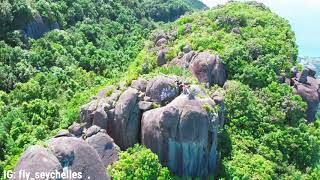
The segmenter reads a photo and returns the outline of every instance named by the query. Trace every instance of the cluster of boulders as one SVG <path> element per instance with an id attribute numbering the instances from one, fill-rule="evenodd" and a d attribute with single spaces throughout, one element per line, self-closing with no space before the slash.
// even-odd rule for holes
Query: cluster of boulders
<path id="1" fill-rule="evenodd" d="M 208 85 L 208 86 L 212 86 L 214 84 L 218 84 L 219 86 L 223 86 L 227 79 L 227 74 L 225 66 L 222 62 L 218 55 L 215 55 L 209 52 L 198 52 L 192 51 L 190 47 L 186 46 L 183 50 L 183 52 L 177 57 L 172 60 L 168 65 L 171 66 L 179 66 L 184 68 L 188 68 L 191 73 L 197 78 L 200 83 L 204 83 Z"/>
<path id="2" fill-rule="evenodd" d="M 104 168 L 118 159 L 118 153 L 119 149 L 125 150 L 137 143 L 143 144 L 157 154 L 161 163 L 178 175 L 195 177 L 199 176 L 204 177 L 214 171 L 218 157 L 217 148 L 217 136 L 218 128 L 223 125 L 223 116 L 224 112 L 223 97 L 217 94 L 207 95 L 201 87 L 196 85 L 189 86 L 191 94 L 182 91 L 180 77 L 160 75 L 150 80 L 140 78 L 132 82 L 131 86 L 124 89 L 109 87 L 99 92 L 97 96 L 89 103 L 81 107 L 80 124 L 76 123 L 72 124 L 68 130 L 62 130 L 52 139 L 47 142 L 48 147 L 34 146 L 30 147 L 23 155 L 17 164 L 15 171 L 23 169 L 30 172 L 42 170 L 47 171 L 57 170 L 62 171 L 66 169 L 83 173 L 85 177 L 102 180 L 108 178 Z M 39 157 L 32 154 L 39 154 L 44 161 L 34 161 Z M 42 166 L 47 161 L 51 163 Z"/>
<path id="3" fill-rule="evenodd" d="M 53 138 L 47 141 L 44 146 L 36 145 L 29 147 L 23 154 L 17 163 L 14 172 L 17 174 L 23 171 L 31 174 L 29 178 L 44 179 L 94 179 L 105 180 L 110 179 L 106 171 L 107 166 L 118 160 L 118 153 L 120 150 L 118 146 L 114 143 L 112 138 L 107 134 L 105 129 L 95 126 L 86 129 L 80 124 L 74 123 L 66 130 L 62 130 Z M 39 178 L 39 173 L 47 173 L 51 177 Z M 25 179 L 25 177 L 16 176 L 11 179 Z"/>
<path id="4" fill-rule="evenodd" d="M 169 167 L 171 171 L 179 175 L 195 177 L 198 176 L 206 176 L 215 169 L 217 154 L 217 137 L 218 127 L 223 124 L 223 117 L 224 111 L 223 98 L 216 94 L 211 97 L 205 94 L 199 86 L 189 86 L 194 89 L 195 94 L 184 93 L 181 87 L 180 77 L 160 75 L 148 81 L 144 79 L 140 78 L 132 82 L 131 87 L 129 87 L 119 94 L 119 90 L 115 90 L 109 97 L 98 98 L 85 105 L 81 109 L 81 122 L 86 124 L 87 127 L 94 125 L 105 129 L 119 147 L 124 150 L 138 143 L 144 144 L 159 156 L 159 159 L 162 164 Z M 221 107 L 219 111 L 215 113 L 207 110 L 205 105 L 214 110 L 217 105 Z M 196 95 L 198 93 L 202 93 L 201 98 Z"/>
<path id="5" fill-rule="evenodd" d="M 214 84 L 218 84 L 219 86 L 223 86 L 227 79 L 227 73 L 226 68 L 219 56 L 213 53 L 209 52 L 199 52 L 193 51 L 191 47 L 187 45 L 183 48 L 182 52 L 180 52 L 178 56 L 173 59 L 167 60 L 166 56 L 170 49 L 164 46 L 168 43 L 170 36 L 163 34 L 159 34 L 155 38 L 155 48 L 158 52 L 157 63 L 158 66 L 177 66 L 188 69 L 199 81 L 200 83 L 204 83 L 211 87 Z"/>
<path id="6" fill-rule="evenodd" d="M 293 67 L 291 70 L 291 77 L 287 79 L 285 79 L 285 82 L 291 85 L 294 89 L 296 94 L 300 95 L 305 102 L 306 102 L 308 106 L 306 112 L 306 119 L 308 123 L 314 122 L 316 118 L 317 113 L 320 100 L 320 80 L 317 79 L 315 75 L 316 75 L 316 69 L 313 65 L 309 65 L 305 67 L 301 73 L 299 73 L 297 67 Z"/>

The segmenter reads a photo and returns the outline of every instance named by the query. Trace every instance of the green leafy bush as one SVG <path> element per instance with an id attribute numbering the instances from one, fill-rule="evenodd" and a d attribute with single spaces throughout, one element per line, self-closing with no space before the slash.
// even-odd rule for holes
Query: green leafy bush
<path id="1" fill-rule="evenodd" d="M 133 179 L 152 180 L 166 180 L 171 179 L 169 171 L 167 168 L 161 166 L 158 159 L 157 155 L 153 153 L 150 149 L 148 149 L 143 146 L 139 145 L 135 145 L 135 146 L 125 151 L 120 153 L 119 160 L 112 165 L 108 166 L 108 172 L 111 177 L 116 180 L 125 179 L 129 180 Z"/>
<path id="2" fill-rule="evenodd" d="M 268 179 L 273 179 L 277 177 L 286 177 L 296 173 L 301 174 L 305 176 L 315 169 L 320 159 L 319 153 L 320 149 L 320 131 L 317 124 L 305 124 L 304 119 L 304 112 L 306 105 L 299 96 L 293 94 L 292 88 L 287 85 L 272 83 L 268 86 L 262 89 L 256 90 L 251 90 L 248 86 L 236 81 L 230 81 L 225 86 L 226 90 L 225 95 L 225 107 L 227 112 L 226 116 L 227 120 L 225 128 L 220 137 L 220 143 L 222 152 L 224 171 L 223 177 L 238 177 L 246 179 L 260 179 L 265 176 Z M 312 178 L 312 176 L 307 177 Z"/>

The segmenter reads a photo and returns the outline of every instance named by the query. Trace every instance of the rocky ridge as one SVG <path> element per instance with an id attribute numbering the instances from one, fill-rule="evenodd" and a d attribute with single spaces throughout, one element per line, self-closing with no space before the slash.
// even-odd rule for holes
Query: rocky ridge
<path id="1" fill-rule="evenodd" d="M 159 75 L 148 81 L 140 78 L 132 82 L 131 86 L 124 89 L 109 87 L 99 92 L 97 96 L 89 103 L 81 107 L 81 124 L 74 123 L 67 130 L 63 130 L 47 142 L 48 147 L 33 146 L 23 154 L 15 169 L 16 172 L 22 167 L 33 172 L 37 169 L 29 155 L 32 149 L 40 149 L 44 158 L 52 159 L 52 167 L 43 166 L 45 171 L 66 169 L 83 173 L 87 177 L 99 177 L 99 179 L 108 179 L 105 168 L 117 160 L 119 149 L 125 150 L 137 143 L 143 144 L 157 154 L 161 163 L 169 167 L 173 172 L 182 176 L 204 177 L 215 170 L 217 158 L 217 135 L 218 129 L 223 123 L 222 115 L 224 110 L 222 97 L 212 94 L 213 99 L 203 91 L 200 86 L 194 85 L 189 88 L 192 93 L 184 93 L 178 76 Z"/>

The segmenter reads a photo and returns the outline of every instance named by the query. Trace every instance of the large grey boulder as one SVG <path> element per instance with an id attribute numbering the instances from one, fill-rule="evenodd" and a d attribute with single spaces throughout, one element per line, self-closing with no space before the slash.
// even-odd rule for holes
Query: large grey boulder
<path id="1" fill-rule="evenodd" d="M 114 112 L 114 119 L 111 124 L 110 132 L 107 133 L 113 138 L 117 145 L 122 149 L 126 149 L 132 146 L 138 142 L 139 129 L 140 125 L 140 110 L 138 105 L 139 99 L 139 94 L 138 90 L 129 87 L 120 97 L 116 105 Z"/>
<path id="2" fill-rule="evenodd" d="M 133 81 L 131 85 L 131 87 L 136 89 L 142 92 L 145 92 L 146 90 L 147 85 L 148 81 L 144 80 L 146 79 L 139 78 L 138 79 Z"/>
<path id="3" fill-rule="evenodd" d="M 172 66 L 177 66 L 181 67 L 185 68 L 183 67 L 188 67 L 192 59 L 197 53 L 193 51 L 188 51 L 190 52 L 185 53 L 184 52 L 182 56 L 178 56 L 171 61 L 170 61 L 169 65 Z"/>
<path id="4" fill-rule="evenodd" d="M 227 73 L 224 65 L 219 57 L 220 56 L 210 54 L 209 52 L 200 52 L 193 58 L 190 64 L 189 68 L 192 74 L 196 76 L 200 83 L 206 83 L 210 86 L 214 84 L 219 84 L 217 85 L 223 86 L 225 82 L 227 79 Z"/>
<path id="5" fill-rule="evenodd" d="M 157 30 L 152 33 L 152 38 L 153 36 L 155 47 L 157 43 L 160 39 L 169 39 L 168 35 L 164 31 L 159 29 L 160 30 Z"/>
<path id="6" fill-rule="evenodd" d="M 105 133 L 100 132 L 86 139 L 86 142 L 96 150 L 99 155 L 102 162 L 105 167 L 106 167 L 111 164 L 118 160 L 118 154 L 120 150 L 120 148 L 116 145 L 111 137 Z"/>
<path id="7" fill-rule="evenodd" d="M 164 48 L 164 49 L 159 50 L 157 57 L 157 64 L 159 67 L 165 65 L 167 61 L 166 60 L 166 54 L 167 54 L 169 50 L 168 48 Z"/>
<path id="8" fill-rule="evenodd" d="M 151 102 L 144 101 L 140 101 L 138 104 L 140 110 L 145 111 L 152 109 L 153 105 L 153 103 Z"/>
<path id="9" fill-rule="evenodd" d="M 305 69 L 301 72 L 303 73 L 299 73 L 298 80 L 300 83 L 307 84 L 308 81 L 309 71 L 308 69 Z"/>
<path id="10" fill-rule="evenodd" d="M 168 41 L 166 38 L 162 38 L 157 41 L 155 46 L 158 47 L 160 47 L 166 44 Z"/>
<path id="11" fill-rule="evenodd" d="M 176 97 L 177 97 L 179 93 L 179 89 L 177 81 L 178 81 L 177 77 L 159 76 L 158 76 L 149 81 L 146 91 L 146 96 L 149 97 L 152 102 L 154 102 L 164 105 L 172 100 Z"/>
<path id="12" fill-rule="evenodd" d="M 62 137 L 58 138 L 54 138 L 48 141 L 48 147 L 59 161 L 63 169 L 82 174 L 82 179 L 94 179 L 105 180 L 109 179 L 104 166 L 96 150 L 83 140 L 79 138 L 71 137 Z"/>
<path id="13" fill-rule="evenodd" d="M 36 173 L 41 172 L 53 173 L 57 171 L 61 173 L 62 171 L 62 167 L 58 159 L 47 149 L 41 146 L 37 145 L 28 148 L 22 155 L 18 161 L 14 170 L 14 174 L 16 174 L 16 176 L 11 179 L 18 180 L 25 180 L 25 178 L 21 177 L 18 176 L 19 172 L 25 171 L 26 172 L 31 174 L 30 178 L 35 178 Z M 42 178 L 43 180 L 47 178 Z"/>
<path id="14" fill-rule="evenodd" d="M 310 64 L 305 68 L 308 69 L 309 73 L 309 74 L 310 77 L 317 78 L 315 77 L 316 73 L 316 67 L 314 65 Z"/>
<path id="15" fill-rule="evenodd" d="M 102 128 L 103 129 L 108 129 L 107 125 L 108 126 L 109 122 L 113 120 L 113 118 L 112 114 L 109 114 L 109 111 L 115 107 L 115 103 L 118 99 L 120 95 L 120 91 L 114 91 L 109 97 L 105 97 L 105 98 L 100 97 L 82 106 L 80 112 L 80 119 L 81 123 L 85 123 L 85 127 L 88 128 L 92 126 L 92 125 L 96 125 Z"/>
<path id="16" fill-rule="evenodd" d="M 106 110 L 105 112 L 105 107 L 100 107 L 98 108 L 92 113 L 93 117 L 92 121 L 92 125 L 95 125 L 103 129 L 107 129 L 108 123 L 108 116 Z"/>
<path id="17" fill-rule="evenodd" d="M 75 136 L 68 131 L 70 130 L 63 129 L 61 130 L 54 136 L 55 138 L 62 137 L 71 137 Z"/>
<path id="18" fill-rule="evenodd" d="M 215 169 L 217 158 L 217 130 L 219 122 L 217 116 L 206 111 L 204 102 L 196 97 L 192 97 L 183 94 L 176 98 L 169 104 L 164 107 L 148 111 L 143 114 L 141 128 L 141 142 L 157 154 L 161 163 L 169 168 L 174 173 L 180 176 L 199 177 L 205 177 Z M 212 99 L 211 103 L 215 104 Z"/>
<path id="19" fill-rule="evenodd" d="M 96 134 L 101 131 L 101 128 L 98 126 L 94 125 L 92 126 L 85 131 L 85 137 L 87 138 L 92 136 Z"/>
<path id="20" fill-rule="evenodd" d="M 78 123 L 74 122 L 68 129 L 68 131 L 72 134 L 76 136 L 81 136 L 83 132 L 83 127 Z"/>
<path id="21" fill-rule="evenodd" d="M 108 104 L 105 98 L 101 98 L 94 100 L 85 105 L 82 106 L 80 112 L 80 117 L 81 123 L 85 123 L 85 127 L 88 128 L 90 127 L 95 123 L 93 122 L 98 123 L 98 124 L 104 126 L 101 128 L 106 128 L 108 119 L 107 113 L 104 110 L 105 107 L 108 107 Z"/>
<path id="22" fill-rule="evenodd" d="M 306 111 L 306 120 L 310 123 L 315 121 L 316 117 L 316 115 L 320 101 L 320 90 L 319 88 L 320 84 L 320 80 L 317 79 L 309 75 L 313 75 L 314 72 L 311 72 L 311 74 L 309 74 L 309 70 L 305 69 L 302 73 L 298 73 L 296 78 L 292 78 L 293 85 L 295 93 L 301 96 L 303 100 L 307 103 L 308 107 Z"/>

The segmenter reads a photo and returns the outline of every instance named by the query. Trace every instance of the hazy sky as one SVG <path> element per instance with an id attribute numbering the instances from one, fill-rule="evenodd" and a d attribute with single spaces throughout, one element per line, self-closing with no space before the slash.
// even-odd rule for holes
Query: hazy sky
<path id="1" fill-rule="evenodd" d="M 315 56 L 320 57 L 320 0 L 256 0 L 262 2 L 271 8 L 275 12 L 284 18 L 288 19 L 294 30 L 296 34 L 297 40 L 299 47 L 299 52 L 300 56 Z M 203 0 L 210 8 L 218 4 L 223 4 L 229 0 Z"/>

